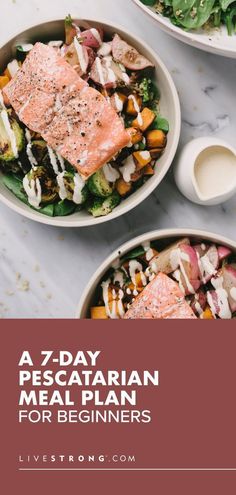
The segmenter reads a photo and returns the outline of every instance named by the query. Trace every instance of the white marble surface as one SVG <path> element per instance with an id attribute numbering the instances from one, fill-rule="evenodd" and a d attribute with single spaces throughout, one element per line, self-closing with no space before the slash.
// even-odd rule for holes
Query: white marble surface
<path id="1" fill-rule="evenodd" d="M 74 317 L 76 305 L 86 282 L 100 263 L 112 250 L 125 241 L 136 235 L 152 229 L 170 227 L 195 227 L 220 233 L 236 240 L 235 220 L 236 216 L 236 197 L 221 206 L 207 208 L 194 205 L 183 198 L 176 188 L 170 173 L 153 195 L 135 210 L 121 218 L 97 227 L 67 230 L 39 225 L 25 219 L 0 204 L 0 316 L 5 318 Z M 236 61 L 207 54 L 185 45 L 169 37 L 161 31 L 128 0 L 1 0 L 1 19 L 0 42 L 0 46 L 12 35 L 30 25 L 38 23 L 48 18 L 57 18 L 65 15 L 69 12 L 76 17 L 104 18 L 125 26 L 142 37 L 160 54 L 173 76 L 180 96 L 183 120 L 180 146 L 195 136 L 214 135 L 227 139 L 231 144 L 235 144 L 236 126 L 235 97 Z"/>

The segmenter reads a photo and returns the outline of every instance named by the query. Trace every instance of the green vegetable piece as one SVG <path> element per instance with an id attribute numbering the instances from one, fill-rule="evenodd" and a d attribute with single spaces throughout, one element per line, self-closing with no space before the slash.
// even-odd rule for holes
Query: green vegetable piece
<path id="1" fill-rule="evenodd" d="M 88 212 L 92 214 L 95 217 L 105 216 L 109 214 L 120 202 L 120 196 L 115 190 L 110 196 L 105 199 L 100 198 L 98 197 L 94 198 L 92 202 L 88 207 Z"/>
<path id="2" fill-rule="evenodd" d="M 173 9 L 175 18 L 178 22 L 181 25 L 187 29 L 197 29 L 203 26 L 208 20 L 211 15 L 215 0 L 173 0 Z"/>
<path id="3" fill-rule="evenodd" d="M 63 177 L 64 185 L 67 192 L 67 198 L 69 201 L 73 201 L 73 204 L 75 204 L 74 201 L 75 181 L 75 173 L 73 172 L 65 171 Z M 87 199 L 88 195 L 88 190 L 87 186 L 84 186 L 81 193 L 81 203 L 79 204 L 83 204 Z"/>
<path id="4" fill-rule="evenodd" d="M 54 205 L 54 216 L 67 216 L 75 212 L 76 206 L 72 201 L 64 200 L 59 202 Z"/>
<path id="5" fill-rule="evenodd" d="M 0 160 L 7 162 L 15 160 L 16 158 L 14 154 L 8 134 L 6 131 L 2 118 L 0 115 Z M 11 116 L 11 112 L 8 112 L 9 121 L 11 128 L 14 133 L 16 142 L 17 152 L 20 153 L 24 146 L 24 133 L 22 129 L 16 120 Z"/>
<path id="6" fill-rule="evenodd" d="M 155 119 L 151 127 L 152 129 L 156 129 L 161 130 L 166 133 L 170 132 L 169 131 L 169 124 L 168 120 L 163 117 L 159 115 L 155 118 Z"/>
<path id="7" fill-rule="evenodd" d="M 89 190 L 92 194 L 101 198 L 105 198 L 111 195 L 113 189 L 112 187 L 105 177 L 104 173 L 102 169 L 100 169 L 88 179 L 87 183 Z"/>
<path id="8" fill-rule="evenodd" d="M 33 180 L 35 181 L 37 178 L 40 182 L 41 190 L 41 203 L 44 204 L 53 203 L 57 198 L 58 200 L 58 186 L 57 182 L 55 178 L 49 174 L 48 169 L 43 166 L 39 166 L 35 168 L 30 170 L 30 171 L 27 175 L 29 182 Z"/>
<path id="9" fill-rule="evenodd" d="M 30 205 L 29 205 L 27 197 L 23 189 L 23 185 L 21 179 L 15 176 L 8 174 L 10 175 L 4 175 L 1 179 L 3 183 L 18 199 L 31 208 L 38 212 L 48 216 L 53 217 L 54 215 L 54 205 L 52 204 L 46 206 L 42 208 L 36 210 Z"/>

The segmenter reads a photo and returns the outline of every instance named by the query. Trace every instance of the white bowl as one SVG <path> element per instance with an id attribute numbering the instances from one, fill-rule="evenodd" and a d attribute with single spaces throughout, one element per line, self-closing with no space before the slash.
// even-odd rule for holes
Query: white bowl
<path id="1" fill-rule="evenodd" d="M 232 249 L 236 254 L 236 242 L 228 239 L 218 234 L 211 233 L 204 231 L 193 229 L 167 229 L 163 230 L 158 230 L 146 233 L 127 242 L 113 252 L 102 264 L 95 273 L 88 283 L 82 295 L 76 311 L 76 318 L 80 319 L 89 318 L 89 309 L 93 304 L 95 299 L 96 291 L 100 282 L 107 271 L 113 264 L 118 259 L 123 256 L 131 250 L 137 247 L 141 244 L 148 241 L 159 241 L 164 246 L 169 244 L 173 241 L 181 238 L 188 237 L 205 241 L 213 242 L 220 245 L 224 245 Z"/>
<path id="2" fill-rule="evenodd" d="M 80 227 L 98 224 L 117 218 L 135 207 L 151 194 L 154 189 L 158 186 L 166 174 L 172 162 L 175 155 L 179 140 L 181 123 L 181 117 L 179 99 L 174 83 L 166 67 L 158 55 L 141 40 L 136 36 L 131 34 L 120 27 L 113 24 L 105 23 L 101 21 L 91 19 L 89 20 L 76 20 L 84 28 L 88 23 L 96 27 L 102 27 L 108 35 L 117 33 L 149 59 L 153 62 L 156 68 L 156 81 L 161 93 L 160 111 L 168 120 L 170 124 L 170 129 L 167 146 L 163 155 L 159 160 L 154 175 L 138 190 L 129 197 L 121 202 L 121 204 L 105 217 L 94 218 L 85 211 L 75 213 L 67 217 L 48 217 L 30 208 L 19 200 L 2 184 L 0 174 L 0 200 L 16 212 L 32 220 L 49 225 L 64 227 Z M 47 41 L 55 39 L 61 39 L 64 35 L 64 20 L 55 20 L 34 26 L 17 35 L 8 41 L 0 50 L 0 70 L 4 69 L 9 61 L 14 55 L 14 47 L 18 44 L 25 42 Z"/>
<path id="3" fill-rule="evenodd" d="M 170 19 L 156 13 L 153 8 L 143 4 L 140 0 L 133 0 L 134 3 L 157 22 L 160 28 L 170 35 L 183 42 L 190 45 L 208 52 L 232 58 L 236 58 L 236 35 L 228 36 L 227 31 L 225 26 L 223 26 L 219 29 L 212 29 L 210 33 L 203 30 L 194 31 L 194 30 L 189 32 L 184 30 L 179 27 L 172 24 Z"/>

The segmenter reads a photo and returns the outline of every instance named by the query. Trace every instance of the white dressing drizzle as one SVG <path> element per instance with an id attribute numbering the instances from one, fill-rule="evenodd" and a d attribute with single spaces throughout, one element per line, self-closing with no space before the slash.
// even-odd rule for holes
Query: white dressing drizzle
<path id="1" fill-rule="evenodd" d="M 7 135 L 9 139 L 12 150 L 13 153 L 15 158 L 18 158 L 18 150 L 15 133 L 14 132 L 11 127 L 9 118 L 7 110 L 4 107 L 3 110 L 1 112 L 1 116 L 4 127 Z"/>
<path id="2" fill-rule="evenodd" d="M 77 173 L 74 176 L 74 185 L 73 202 L 76 204 L 81 204 L 83 200 L 82 190 L 83 190 L 85 183 L 81 176 Z"/>
<path id="3" fill-rule="evenodd" d="M 30 163 L 33 169 L 34 168 L 38 166 L 38 163 L 33 154 L 32 149 L 31 135 L 29 130 L 26 127 L 25 131 L 25 135 L 27 142 L 26 152 Z"/>
<path id="4" fill-rule="evenodd" d="M 59 170 L 56 156 L 54 153 L 54 152 L 51 147 L 47 146 L 48 151 L 51 165 L 52 165 L 53 169 L 55 174 L 57 175 L 59 174 Z"/>
<path id="5" fill-rule="evenodd" d="M 86 73 L 87 67 L 87 63 L 85 59 L 83 47 L 79 42 L 77 38 L 78 37 L 74 37 L 74 46 L 76 50 L 79 61 L 80 66 L 83 73 Z"/>
<path id="6" fill-rule="evenodd" d="M 105 164 L 103 167 L 103 171 L 106 179 L 107 181 L 112 183 L 116 182 L 116 181 L 120 176 L 119 172 L 109 164 Z"/>
<path id="7" fill-rule="evenodd" d="M 232 315 L 229 305 L 228 299 L 228 295 L 225 289 L 221 288 L 217 288 L 219 289 L 216 289 L 217 301 L 218 307 L 219 305 L 219 310 L 218 314 L 221 319 L 231 319 Z M 214 301 L 211 293 L 208 290 L 207 295 L 207 299 L 210 306 L 212 312 L 215 317 L 216 314 L 216 310 Z"/>
<path id="8" fill-rule="evenodd" d="M 124 105 L 123 101 L 122 100 L 117 93 L 114 93 L 114 97 L 115 105 L 117 112 L 122 112 Z"/>
<path id="9" fill-rule="evenodd" d="M 64 180 L 64 176 L 65 172 L 64 171 L 57 175 L 57 181 L 59 188 L 59 195 L 61 199 L 61 200 L 65 200 L 67 197 L 67 191 L 65 187 Z"/>
<path id="10" fill-rule="evenodd" d="M 129 263 L 129 269 L 130 277 L 135 288 L 133 292 L 134 295 L 138 295 L 136 280 L 136 274 L 139 273 L 140 273 L 142 284 L 144 286 L 148 285 L 147 284 L 147 278 L 143 271 L 143 269 L 142 264 L 135 260 L 131 260 Z"/>
<path id="11" fill-rule="evenodd" d="M 102 86 L 105 86 L 105 81 L 103 71 L 103 69 L 100 58 L 98 56 L 95 61 L 98 74 L 99 78 L 99 80 Z"/>
<path id="12" fill-rule="evenodd" d="M 195 294 L 195 291 L 188 277 L 184 266 L 183 261 L 190 262 L 188 254 L 183 252 L 178 248 L 173 250 L 170 254 L 170 263 L 173 270 L 177 270 L 177 277 L 178 275 L 178 271 L 177 269 L 179 268 L 182 275 L 186 284 L 187 290 L 188 288 L 189 293 L 194 294 Z M 183 291 L 183 285 L 182 283 L 180 284 L 181 277 L 180 276 L 179 285 L 181 290 Z"/>
<path id="13" fill-rule="evenodd" d="M 122 271 L 116 270 L 113 276 L 113 284 L 118 283 L 120 287 L 123 287 L 124 283 L 124 273 Z"/>
<path id="14" fill-rule="evenodd" d="M 130 182 L 132 174 L 135 172 L 136 168 L 136 166 L 132 155 L 130 155 L 127 159 L 123 166 L 119 168 L 125 182 Z"/>
<path id="15" fill-rule="evenodd" d="M 28 197 L 29 204 L 34 207 L 34 208 L 39 209 L 41 201 L 41 186 L 40 182 L 38 178 L 29 180 L 27 175 L 26 175 L 23 180 L 23 186 L 26 193 Z"/>
<path id="16" fill-rule="evenodd" d="M 98 50 L 97 53 L 98 55 L 103 57 L 106 56 L 110 55 L 112 51 L 112 48 L 111 43 L 107 42 L 103 42 L 101 46 Z"/>
<path id="17" fill-rule="evenodd" d="M 98 41 L 99 45 L 102 45 L 102 41 L 99 31 L 95 28 L 91 28 L 90 30 L 96 40 Z"/>
<path id="18" fill-rule="evenodd" d="M 15 76 L 19 69 L 20 68 L 18 63 L 16 59 L 13 59 L 9 64 L 8 62 L 7 68 L 12 78 Z"/>
<path id="19" fill-rule="evenodd" d="M 230 295 L 233 300 L 236 301 L 236 287 L 232 287 L 230 290 Z"/>
<path id="20" fill-rule="evenodd" d="M 140 110 L 140 108 L 136 99 L 134 95 L 130 95 L 128 98 L 128 99 L 133 101 L 134 108 L 137 114 L 137 120 L 139 125 L 141 126 L 143 125 L 143 121 L 142 116 Z"/>
<path id="21" fill-rule="evenodd" d="M 148 242 L 143 243 L 142 246 L 144 248 L 146 255 L 146 259 L 148 262 L 151 261 L 151 260 L 154 256 L 154 252 L 152 248 L 151 247 L 150 242 L 146 241 Z"/>
<path id="22" fill-rule="evenodd" d="M 15 158 L 18 158 L 18 149 L 15 134 L 11 127 L 9 118 L 8 113 L 5 106 L 1 90 L 0 91 L 0 116 L 2 119 L 3 124 L 7 135 L 9 139 L 12 150 L 13 153 Z"/>

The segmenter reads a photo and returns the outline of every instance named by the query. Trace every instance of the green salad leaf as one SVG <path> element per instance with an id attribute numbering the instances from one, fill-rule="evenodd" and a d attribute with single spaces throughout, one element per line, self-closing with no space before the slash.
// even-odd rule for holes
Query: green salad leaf
<path id="1" fill-rule="evenodd" d="M 197 29 L 203 26 L 208 20 L 212 12 L 213 7 L 215 3 L 215 0 L 173 0 L 173 8 L 175 17 L 178 22 L 184 27 L 188 29 Z"/>

